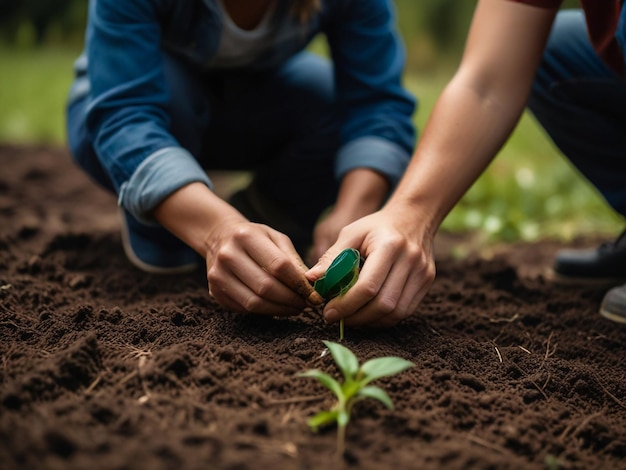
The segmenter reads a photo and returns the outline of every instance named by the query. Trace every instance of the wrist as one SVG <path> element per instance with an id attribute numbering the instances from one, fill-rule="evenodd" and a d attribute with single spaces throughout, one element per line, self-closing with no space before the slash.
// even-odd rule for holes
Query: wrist
<path id="1" fill-rule="evenodd" d="M 237 221 L 245 221 L 246 219 L 227 203 L 212 192 L 209 188 L 202 184 L 192 183 L 173 193 L 154 209 L 154 217 L 165 227 L 201 255 L 205 257 L 215 227 Z"/>
<path id="2" fill-rule="evenodd" d="M 415 238 L 421 239 L 428 238 L 433 239 L 441 223 L 436 211 L 433 209 L 433 205 L 424 203 L 411 199 L 399 197 L 394 197 L 380 210 L 393 220 L 398 221 L 397 224 L 403 226 L 405 233 L 415 234 Z"/>
<path id="3" fill-rule="evenodd" d="M 333 212 L 348 218 L 355 220 L 359 218 L 372 213 L 380 209 L 384 203 L 389 193 L 390 187 L 389 182 L 385 176 L 373 170 L 366 168 L 359 168 L 349 172 L 344 176 Z"/>

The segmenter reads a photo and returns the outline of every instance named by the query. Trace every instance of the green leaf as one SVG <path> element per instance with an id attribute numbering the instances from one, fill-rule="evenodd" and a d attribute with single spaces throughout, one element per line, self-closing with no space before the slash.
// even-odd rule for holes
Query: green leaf
<path id="1" fill-rule="evenodd" d="M 358 395 L 359 390 L 363 387 L 364 383 L 351 380 L 347 380 L 341 385 L 342 389 L 346 402 L 357 395 Z"/>
<path id="2" fill-rule="evenodd" d="M 363 364 L 360 369 L 365 378 L 361 383 L 365 384 L 382 377 L 394 375 L 414 366 L 412 362 L 406 360 L 398 357 L 384 357 L 380 358 L 376 358 L 368 361 Z"/>
<path id="3" fill-rule="evenodd" d="M 337 343 L 327 341 L 323 341 L 330 351 L 336 363 L 342 372 L 346 381 L 353 380 L 358 371 L 359 365 L 357 357 L 347 348 Z"/>
<path id="4" fill-rule="evenodd" d="M 329 389 L 336 395 L 340 402 L 343 402 L 344 398 L 344 394 L 341 385 L 333 378 L 329 375 L 323 372 L 316 369 L 312 369 L 299 374 L 297 374 L 301 377 L 308 377 L 316 379 Z"/>
<path id="5" fill-rule="evenodd" d="M 338 411 L 321 411 L 312 417 L 307 420 L 307 423 L 313 431 L 317 431 L 320 427 L 324 426 L 329 425 L 338 421 Z"/>
<path id="6" fill-rule="evenodd" d="M 379 387 L 375 386 L 367 386 L 362 388 L 357 395 L 360 397 L 366 397 L 375 399 L 383 403 L 388 409 L 393 409 L 393 402 L 385 391 Z"/>

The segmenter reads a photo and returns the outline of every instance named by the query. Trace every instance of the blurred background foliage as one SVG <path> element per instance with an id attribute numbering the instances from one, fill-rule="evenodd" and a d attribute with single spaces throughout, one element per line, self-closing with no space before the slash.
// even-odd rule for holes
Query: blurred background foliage
<path id="1" fill-rule="evenodd" d="M 565 160 L 529 113 L 525 113 L 516 130 L 498 156 L 446 219 L 443 228 L 450 231 L 473 231 L 485 242 L 499 241 L 532 240 L 549 237 L 567 240 L 579 235 L 602 234 L 613 236 L 622 228 L 624 221 L 608 207 L 594 189 Z M 24 143 L 42 145 L 64 145 L 64 107 L 66 94 L 72 79 L 72 63 L 81 51 L 88 0 L 0 0 L 0 143 Z M 396 0 L 398 26 L 406 45 L 407 57 L 405 85 L 420 100 L 414 123 L 422 129 L 439 94 L 454 72 L 460 57 L 476 0 Z M 324 53 L 324 45 L 322 39 L 311 46 L 312 50 Z M 563 8 L 577 7 L 577 0 L 565 0 Z"/>

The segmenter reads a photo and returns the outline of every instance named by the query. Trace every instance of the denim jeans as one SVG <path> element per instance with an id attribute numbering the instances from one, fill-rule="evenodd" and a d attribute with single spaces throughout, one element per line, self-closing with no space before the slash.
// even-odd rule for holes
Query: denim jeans
<path id="1" fill-rule="evenodd" d="M 334 161 L 340 145 L 338 112 L 335 101 L 333 71 L 330 62 L 312 54 L 304 52 L 295 56 L 274 72 L 213 71 L 202 73 L 167 54 L 163 55 L 165 76 L 171 97 L 168 112 L 171 119 L 170 130 L 181 146 L 187 149 L 205 170 L 248 170 L 253 172 L 256 187 L 301 226 L 310 230 L 323 210 L 334 202 L 338 188 L 334 172 Z M 71 104 L 68 110 L 68 140 L 75 160 L 90 176 L 110 191 L 114 191 L 111 181 L 95 154 L 85 126 L 87 99 L 83 98 Z"/>
<path id="2" fill-rule="evenodd" d="M 584 17 L 581 10 L 565 10 L 558 14 L 533 86 L 528 106 L 557 146 L 573 164 L 598 190 L 612 208 L 626 217 L 626 81 L 601 61 L 589 41 Z"/>

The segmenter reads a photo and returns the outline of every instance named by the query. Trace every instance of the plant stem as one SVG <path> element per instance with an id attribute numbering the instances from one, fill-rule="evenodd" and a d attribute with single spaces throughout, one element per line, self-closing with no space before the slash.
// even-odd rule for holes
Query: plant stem
<path id="1" fill-rule="evenodd" d="M 345 444 L 346 426 L 337 426 L 337 462 L 339 465 L 343 461 L 345 450 Z"/>
<path id="2" fill-rule="evenodd" d="M 340 342 L 343 341 L 344 337 L 344 321 L 342 318 L 340 321 L 340 333 L 339 340 Z"/>

